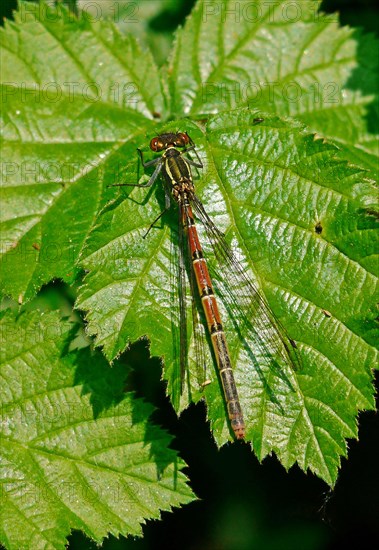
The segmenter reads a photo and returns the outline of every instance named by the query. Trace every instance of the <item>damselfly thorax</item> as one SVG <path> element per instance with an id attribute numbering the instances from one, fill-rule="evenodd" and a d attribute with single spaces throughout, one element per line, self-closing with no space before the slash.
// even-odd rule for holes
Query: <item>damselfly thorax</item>
<path id="1" fill-rule="evenodd" d="M 162 156 L 164 160 L 164 167 L 163 174 L 168 184 L 172 186 L 172 195 L 176 201 L 176 202 L 181 203 L 187 198 L 191 197 L 195 191 L 192 179 L 192 175 L 189 164 L 179 151 L 172 145 L 167 148 Z"/>

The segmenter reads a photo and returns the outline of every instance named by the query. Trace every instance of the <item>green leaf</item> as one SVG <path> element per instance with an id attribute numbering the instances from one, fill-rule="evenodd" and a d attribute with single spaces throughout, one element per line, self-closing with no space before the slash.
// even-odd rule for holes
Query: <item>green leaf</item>
<path id="1" fill-rule="evenodd" d="M 77 275 L 74 267 L 84 240 L 102 203 L 103 168 L 108 156 L 115 154 L 125 140 L 138 133 L 141 125 L 148 129 L 148 117 L 152 118 L 151 112 L 163 112 L 163 101 L 157 72 L 148 53 L 142 52 L 133 37 L 122 37 L 111 23 L 77 20 L 63 8 L 56 11 L 44 5 L 22 4 L 16 18 L 17 24 L 8 23 L 6 29 L 1 31 L 2 45 L 2 88 L 5 107 L 3 117 L 3 172 L 1 231 L 1 249 L 3 260 L 3 293 L 29 300 L 43 284 L 57 276 L 70 283 Z M 149 88 L 144 86 L 148 78 Z"/>
<path id="2" fill-rule="evenodd" d="M 98 354 L 90 355 L 88 348 L 75 354 L 65 352 L 71 328 L 54 313 L 42 315 L 37 311 L 16 318 L 9 312 L 1 318 L 2 345 L 1 350 L 1 460 L 2 464 L 1 541 L 9 549 L 30 548 L 63 549 L 71 529 L 79 529 L 98 543 L 109 534 L 141 535 L 141 524 L 147 518 L 159 518 L 161 511 L 192 501 L 193 495 L 180 471 L 184 464 L 168 446 L 172 440 L 166 432 L 148 422 L 152 407 L 129 393 L 124 394 L 122 388 L 126 374 L 119 365 L 112 370 Z"/>
<path id="3" fill-rule="evenodd" d="M 206 165 L 196 181 L 197 190 L 208 212 L 235 248 L 244 265 L 299 348 L 303 366 L 298 372 L 259 370 L 245 356 L 229 320 L 223 311 L 250 439 L 259 459 L 274 450 L 287 468 L 297 461 L 303 469 L 310 468 L 332 485 L 336 478 L 340 455 L 346 454 L 345 437 L 357 437 L 356 411 L 373 406 L 370 368 L 374 365 L 375 244 L 373 235 L 376 198 L 366 171 L 375 166 L 366 114 L 372 100 L 372 67 L 370 51 L 365 67 L 357 53 L 360 42 L 346 29 L 339 29 L 333 20 L 313 15 L 318 3 L 302 3 L 301 18 L 294 23 L 285 10 L 296 3 L 275 2 L 273 21 L 269 12 L 254 22 L 247 16 L 236 22 L 225 8 L 245 9 L 243 3 L 199 2 L 183 30 L 179 30 L 168 70 L 159 72 L 150 55 L 142 50 L 134 38 L 121 36 L 113 24 L 73 18 L 67 11 L 22 4 L 18 19 L 1 33 L 3 45 L 4 141 L 5 206 L 2 215 L 4 261 L 2 290 L 21 299 L 30 298 L 43 283 L 58 276 L 70 282 L 77 274 L 79 257 L 88 274 L 77 305 L 87 311 L 88 329 L 111 360 L 134 339 L 145 334 L 151 339 L 153 354 L 163 358 L 169 394 L 177 411 L 205 396 L 212 428 L 219 445 L 231 438 L 220 388 L 212 364 L 206 374 L 210 381 L 201 392 L 199 368 L 193 362 L 193 344 L 191 340 L 186 391 L 181 395 L 178 362 L 178 320 L 176 280 L 172 278 L 177 219 L 173 211 L 144 240 L 140 237 L 165 205 L 160 185 L 151 190 L 107 189 L 107 185 L 119 182 L 137 183 L 142 173 L 138 168 L 136 151 L 162 130 L 189 131 Z M 281 92 L 272 97 L 267 91 L 258 99 L 267 112 L 242 109 L 226 112 L 231 107 L 254 103 L 251 96 L 236 102 L 228 89 L 273 81 L 281 85 L 295 83 L 303 92 L 297 103 Z M 340 92 L 338 109 L 310 100 L 313 84 L 323 87 L 335 81 Z M 316 138 L 297 121 L 273 117 L 273 112 L 305 118 L 312 127 L 339 140 L 339 149 Z M 357 68 L 363 71 L 355 84 L 367 83 L 368 89 L 352 91 L 347 86 Z M 196 123 L 175 118 L 184 115 L 207 118 Z M 253 125 L 256 116 L 264 116 L 264 124 Z M 169 122 L 158 126 L 152 119 L 160 117 Z M 217 10 L 211 17 L 204 17 L 207 9 Z M 253 5 L 266 10 L 264 2 Z M 224 111 L 220 117 L 209 114 Z"/>
<path id="4" fill-rule="evenodd" d="M 297 123 L 266 115 L 263 124 L 253 125 L 258 113 L 240 110 L 210 118 L 204 131 L 184 120 L 178 126 L 189 133 L 198 146 L 205 168 L 196 184 L 198 192 L 209 215 L 226 235 L 244 266 L 263 290 L 273 309 L 298 345 L 304 367 L 296 374 L 288 368 L 279 373 L 268 367 L 254 366 L 223 307 L 224 322 L 233 359 L 240 398 L 246 419 L 247 436 L 260 460 L 273 450 L 288 469 L 296 460 L 303 469 L 310 468 L 331 484 L 335 481 L 340 455 L 346 455 L 345 437 L 357 437 L 356 414 L 359 409 L 374 407 L 371 368 L 376 364 L 373 343 L 374 306 L 379 287 L 372 271 L 375 267 L 374 219 L 364 212 L 375 203 L 374 189 L 362 171 L 340 159 L 336 148 L 309 134 Z M 178 305 L 175 275 L 175 212 L 143 239 L 143 235 L 163 207 L 162 189 L 155 193 L 142 189 L 133 189 L 128 200 L 114 202 L 100 217 L 83 252 L 83 266 L 88 272 L 77 305 L 88 312 L 89 332 L 98 335 L 97 340 L 110 360 L 130 341 L 147 334 L 151 339 L 151 354 L 163 357 L 168 389 L 177 412 L 205 396 L 213 434 L 220 445 L 232 437 L 226 417 L 220 385 L 214 370 L 206 373 L 211 382 L 200 392 L 198 366 L 191 360 L 182 395 L 180 389 Z M 212 252 L 204 241 L 207 257 L 213 264 Z M 190 356 L 194 354 L 190 340 Z"/>
<path id="5" fill-rule="evenodd" d="M 214 2 L 198 2 L 183 31 L 178 32 L 176 44 L 170 61 L 169 80 L 172 113 L 177 116 L 199 116 L 245 106 L 301 119 L 315 131 L 346 144 L 358 146 L 372 156 L 376 155 L 378 119 L 377 101 L 378 87 L 378 42 L 373 36 L 366 36 L 348 27 L 340 28 L 336 14 L 326 16 L 318 12 L 320 2 L 309 2 L 282 0 L 271 2 L 261 0 L 246 3 L 233 0 L 219 0 Z"/>

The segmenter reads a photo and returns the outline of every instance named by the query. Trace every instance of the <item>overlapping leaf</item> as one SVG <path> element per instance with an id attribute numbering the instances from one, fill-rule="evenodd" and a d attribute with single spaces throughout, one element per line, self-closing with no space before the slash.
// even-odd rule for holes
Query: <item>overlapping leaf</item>
<path id="1" fill-rule="evenodd" d="M 378 71 L 377 41 L 371 36 L 366 36 L 348 27 L 340 28 L 337 14 L 324 15 L 318 11 L 321 2 L 280 0 L 273 3 L 260 0 L 253 2 L 240 2 L 233 0 L 218 0 L 214 2 L 198 2 L 183 31 L 178 33 L 176 45 L 171 57 L 169 79 L 172 112 L 180 116 L 186 115 L 199 116 L 245 106 L 301 119 L 315 131 L 351 146 L 349 156 L 367 160 L 376 169 L 378 113 L 377 109 Z"/>
<path id="2" fill-rule="evenodd" d="M 170 438 L 165 432 L 150 423 L 151 406 L 122 391 L 125 374 L 120 367 L 111 370 L 101 357 L 84 350 L 75 354 L 65 354 L 70 327 L 55 314 L 42 315 L 36 311 L 16 318 L 10 313 L 3 315 L 0 328 L 2 336 L 1 359 L 1 461 L 2 467 L 1 540 L 9 549 L 30 548 L 56 549 L 65 547 L 66 539 L 72 529 L 79 529 L 98 542 L 109 534 L 140 535 L 143 519 L 160 517 L 160 511 L 189 502 L 193 496 L 180 469 L 183 465 L 174 452 L 168 449 Z"/>
<path id="3" fill-rule="evenodd" d="M 152 112 L 163 112 L 163 100 L 157 71 L 149 54 L 141 51 L 133 36 L 123 38 L 113 25 L 84 18 L 78 21 L 64 9 L 54 11 L 46 5 L 21 4 L 21 11 L 16 17 L 17 24 L 7 23 L 6 29 L 1 31 L 2 45 L 2 88 L 4 101 L 3 112 L 2 179 L 1 244 L 3 279 L 2 292 L 29 300 L 43 284 L 56 276 L 70 282 L 75 278 L 75 265 L 84 239 L 100 207 L 106 158 L 117 153 L 123 142 L 140 132 L 140 127 L 147 129 Z M 149 88 L 144 87 L 148 78 Z"/>

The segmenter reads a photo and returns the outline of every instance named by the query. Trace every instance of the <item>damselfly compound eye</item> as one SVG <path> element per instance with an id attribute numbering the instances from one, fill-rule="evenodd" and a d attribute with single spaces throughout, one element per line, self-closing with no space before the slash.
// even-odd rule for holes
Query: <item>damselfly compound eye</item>
<path id="1" fill-rule="evenodd" d="M 176 146 L 183 147 L 189 143 L 190 139 L 187 133 L 177 133 L 176 142 Z"/>
<path id="2" fill-rule="evenodd" d="M 161 141 L 158 137 L 154 137 L 150 142 L 150 149 L 153 151 L 157 152 L 162 150 L 163 149 L 163 145 Z"/>

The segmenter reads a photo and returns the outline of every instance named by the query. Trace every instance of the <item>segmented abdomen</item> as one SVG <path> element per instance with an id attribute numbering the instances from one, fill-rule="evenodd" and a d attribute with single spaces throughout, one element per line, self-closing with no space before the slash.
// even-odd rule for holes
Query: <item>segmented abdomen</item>
<path id="1" fill-rule="evenodd" d="M 194 272 L 200 296 L 218 367 L 224 393 L 226 405 L 232 429 L 239 440 L 245 438 L 245 424 L 236 386 L 225 334 L 223 328 L 221 318 L 208 269 L 206 260 L 203 256 L 202 248 L 200 244 L 196 226 L 188 197 L 184 195 L 180 204 L 182 211 L 182 221 L 187 235 L 190 254 Z"/>

